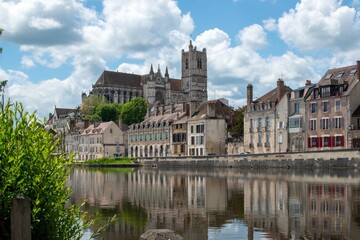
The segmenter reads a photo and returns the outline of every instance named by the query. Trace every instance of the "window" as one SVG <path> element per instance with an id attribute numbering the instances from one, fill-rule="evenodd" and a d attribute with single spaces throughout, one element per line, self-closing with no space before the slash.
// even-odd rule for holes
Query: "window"
<path id="1" fill-rule="evenodd" d="M 310 129 L 311 130 L 316 130 L 317 120 L 318 119 L 310 119 L 310 125 L 309 123 Z"/>
<path id="2" fill-rule="evenodd" d="M 269 117 L 266 117 L 266 124 L 265 122 L 266 126 L 266 129 L 269 130 L 270 128 L 270 121 Z"/>
<path id="3" fill-rule="evenodd" d="M 344 146 L 344 137 L 342 136 L 336 136 L 335 139 L 335 146 Z"/>
<path id="4" fill-rule="evenodd" d="M 204 125 L 203 124 L 201 125 L 196 125 L 196 133 L 204 133 Z"/>
<path id="5" fill-rule="evenodd" d="M 320 124 L 321 124 L 320 128 L 321 126 L 321 129 L 329 129 L 329 118 L 322 118 Z"/>
<path id="6" fill-rule="evenodd" d="M 337 78 L 342 78 L 345 72 L 343 71 L 342 71 L 338 73 L 336 77 Z"/>
<path id="7" fill-rule="evenodd" d="M 334 128 L 343 128 L 343 120 L 342 116 L 338 117 L 335 117 L 334 120 L 334 124 L 333 122 Z"/>
<path id="8" fill-rule="evenodd" d="M 310 143 L 311 143 L 310 147 L 317 147 L 317 137 L 311 137 L 310 139 Z"/>
<path id="9" fill-rule="evenodd" d="M 250 119 L 250 132 L 253 132 L 253 126 L 254 128 L 253 124 L 254 125 L 253 123 L 253 119 Z"/>
<path id="10" fill-rule="evenodd" d="M 323 107 L 323 112 L 328 112 L 330 108 L 330 105 L 328 101 L 322 103 Z"/>
<path id="11" fill-rule="evenodd" d="M 298 103 L 294 103 L 294 113 L 299 113 L 300 111 L 300 103 L 296 102 Z"/>
<path id="12" fill-rule="evenodd" d="M 114 130 L 110 129 L 110 133 L 113 133 L 113 131 Z"/>
<path id="13" fill-rule="evenodd" d="M 289 118 L 289 128 L 300 128 L 301 126 L 301 118 L 299 117 L 291 117 L 293 118 Z"/>
<path id="14" fill-rule="evenodd" d="M 340 111 L 341 109 L 341 100 L 340 99 L 336 99 L 335 102 L 335 111 Z"/>
<path id="15" fill-rule="evenodd" d="M 332 76 L 332 74 L 330 73 L 326 75 L 325 79 L 330 79 Z"/>
<path id="16" fill-rule="evenodd" d="M 194 133 L 194 126 L 192 124 L 191 129 L 191 133 Z"/>
<path id="17" fill-rule="evenodd" d="M 321 97 L 329 97 L 330 95 L 330 87 L 322 87 L 321 90 Z"/>
<path id="18" fill-rule="evenodd" d="M 262 138 L 260 133 L 258 136 L 258 143 L 261 144 L 262 142 Z"/>
<path id="19" fill-rule="evenodd" d="M 329 137 L 330 138 L 329 136 L 325 136 L 324 138 L 323 136 L 323 147 L 328 147 L 330 146 L 329 142 L 330 143 Z"/>
<path id="20" fill-rule="evenodd" d="M 310 103 L 310 112 L 312 113 L 316 113 L 317 111 L 317 103 Z"/>
<path id="21" fill-rule="evenodd" d="M 258 131 L 261 131 L 262 125 L 262 119 L 260 118 L 258 118 Z"/>
<path id="22" fill-rule="evenodd" d="M 197 67 L 198 69 L 202 69 L 202 62 L 201 58 L 198 58 L 197 61 Z"/>
<path id="23" fill-rule="evenodd" d="M 193 135 L 191 138 L 191 145 L 194 145 L 195 143 L 195 137 Z"/>
<path id="24" fill-rule="evenodd" d="M 189 67 L 189 63 L 187 58 L 185 61 L 185 68 L 188 69 Z"/>
<path id="25" fill-rule="evenodd" d="M 356 74 L 357 70 L 356 69 L 352 69 L 349 74 L 350 76 L 354 76 Z"/>

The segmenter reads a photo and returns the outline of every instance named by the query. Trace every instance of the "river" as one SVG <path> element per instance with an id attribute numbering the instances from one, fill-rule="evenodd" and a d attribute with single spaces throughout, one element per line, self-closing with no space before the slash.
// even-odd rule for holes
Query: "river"
<path id="1" fill-rule="evenodd" d="M 106 223 L 107 219 L 116 214 L 118 219 L 100 236 L 109 240 L 115 239 L 138 240 L 141 234 L 150 229 L 172 229 L 186 239 L 202 240 L 209 239 L 308 239 L 359 239 L 360 233 L 360 173 L 356 170 L 331 170 L 249 169 L 243 170 L 236 168 L 203 169 L 113 168 L 96 169 L 88 168 L 74 168 L 71 174 L 69 184 L 74 192 L 71 198 L 72 203 L 80 204 L 86 199 L 85 209 L 91 217 L 97 215 L 99 220 L 90 231 L 94 230 Z"/>

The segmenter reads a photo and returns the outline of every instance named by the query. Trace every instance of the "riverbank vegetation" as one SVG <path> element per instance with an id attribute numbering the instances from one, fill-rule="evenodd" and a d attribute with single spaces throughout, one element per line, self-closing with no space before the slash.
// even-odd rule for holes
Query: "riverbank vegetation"
<path id="1" fill-rule="evenodd" d="M 53 134 L 45 130 L 43 122 L 38 119 L 34 113 L 25 112 L 23 106 L 17 103 L 14 104 L 9 101 L 4 107 L 0 113 L 0 225 L 0 239 L 11 239 L 11 210 L 12 200 L 20 196 L 29 198 L 31 207 L 30 211 L 31 215 L 31 235 L 32 239 L 80 239 L 84 233 L 84 229 L 89 227 L 93 222 L 86 219 L 86 213 L 81 210 L 81 206 L 77 206 L 69 203 L 71 191 L 66 185 L 70 171 L 69 164 L 72 164 L 72 158 L 67 159 L 64 154 L 55 154 L 58 142 L 54 140 Z"/>
<path id="2" fill-rule="evenodd" d="M 114 158 L 103 158 L 92 160 L 88 160 L 84 162 L 75 162 L 75 166 L 76 164 L 85 165 L 131 165 L 135 164 L 134 162 L 135 158 L 121 157 L 118 157 Z"/>

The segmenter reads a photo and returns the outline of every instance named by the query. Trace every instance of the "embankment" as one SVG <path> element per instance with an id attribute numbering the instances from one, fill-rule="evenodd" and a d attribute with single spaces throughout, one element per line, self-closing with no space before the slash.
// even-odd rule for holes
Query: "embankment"
<path id="1" fill-rule="evenodd" d="M 351 149 L 349 150 L 321 151 L 315 152 L 280 153 L 257 154 L 241 155 L 228 155 L 206 156 L 194 156 L 190 157 L 186 156 L 174 157 L 140 158 L 138 160 L 140 164 L 146 167 L 192 167 L 196 168 L 219 167 L 262 168 L 355 168 L 360 167 L 360 151 Z"/>

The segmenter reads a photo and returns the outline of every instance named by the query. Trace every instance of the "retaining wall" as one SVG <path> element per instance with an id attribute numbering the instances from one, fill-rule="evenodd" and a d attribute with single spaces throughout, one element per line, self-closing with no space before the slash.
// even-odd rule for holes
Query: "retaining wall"
<path id="1" fill-rule="evenodd" d="M 293 153 L 281 153 L 261 154 L 239 155 L 228 155 L 206 156 L 180 157 L 143 158 L 139 158 L 139 162 L 144 166 L 157 167 L 193 167 L 197 168 L 216 167 L 230 167 L 253 168 L 332 168 L 355 168 L 360 167 L 360 150 L 337 150 L 335 151 L 303 152 Z"/>

